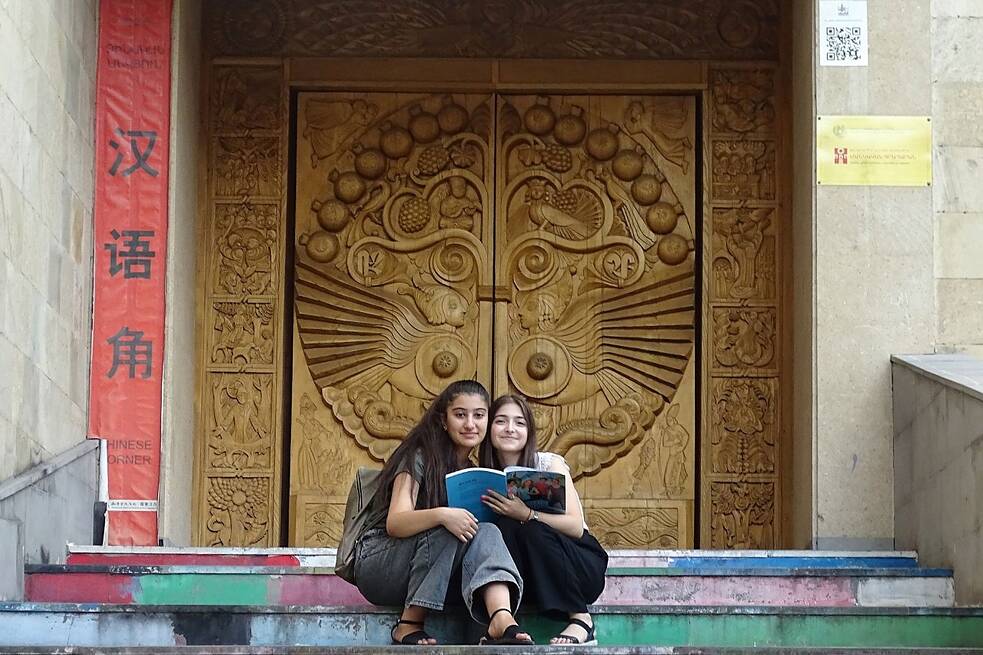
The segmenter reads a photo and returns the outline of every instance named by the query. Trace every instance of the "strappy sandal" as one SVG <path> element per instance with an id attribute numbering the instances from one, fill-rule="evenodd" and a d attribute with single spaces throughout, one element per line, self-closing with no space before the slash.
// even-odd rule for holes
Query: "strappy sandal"
<path id="1" fill-rule="evenodd" d="M 433 639 L 433 637 L 423 630 L 424 622 L 399 619 L 391 630 L 391 637 L 393 645 L 419 645 L 422 640 Z M 421 629 L 412 632 L 406 635 L 400 640 L 396 640 L 395 633 L 400 624 L 421 626 Z"/>
<path id="2" fill-rule="evenodd" d="M 584 640 L 580 641 L 576 636 L 562 633 L 555 635 L 553 639 L 561 639 L 566 641 L 553 642 L 552 640 L 550 645 L 557 646 L 596 646 L 598 642 L 595 635 L 595 626 L 589 625 L 581 619 L 575 618 L 569 618 L 568 623 L 576 625 L 584 629 L 587 633 Z"/>
<path id="3" fill-rule="evenodd" d="M 487 645 L 491 646 L 496 645 L 534 645 L 535 643 L 531 638 L 521 639 L 516 636 L 524 632 L 517 624 L 513 623 L 512 625 L 508 626 L 500 637 L 496 638 L 491 637 L 490 633 L 486 631 L 485 635 L 479 640 L 479 645 Z M 510 608 L 500 608 L 489 615 L 489 627 L 494 616 L 503 611 L 512 614 Z"/>

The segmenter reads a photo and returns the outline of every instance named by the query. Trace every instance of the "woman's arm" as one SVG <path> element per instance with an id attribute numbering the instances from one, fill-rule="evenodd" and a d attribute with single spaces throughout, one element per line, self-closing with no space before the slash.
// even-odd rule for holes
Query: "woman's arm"
<path id="1" fill-rule="evenodd" d="M 397 475 L 393 483 L 393 491 L 386 523 L 386 530 L 390 537 L 401 538 L 413 536 L 432 528 L 442 526 L 461 540 L 466 542 L 472 539 L 477 529 L 477 521 L 471 513 L 464 509 L 441 507 L 421 510 L 415 509 L 420 484 L 405 470 Z"/>
<path id="2" fill-rule="evenodd" d="M 569 469 L 562 458 L 557 457 L 550 460 L 549 471 L 563 473 L 565 481 L 566 510 L 564 514 L 539 513 L 539 521 L 572 538 L 579 539 L 583 536 L 584 529 L 583 512 L 579 497 L 573 484 Z M 497 513 L 522 522 L 529 520 L 534 512 L 521 500 L 517 498 L 503 496 L 494 491 L 490 490 L 482 498 L 483 502 Z"/>

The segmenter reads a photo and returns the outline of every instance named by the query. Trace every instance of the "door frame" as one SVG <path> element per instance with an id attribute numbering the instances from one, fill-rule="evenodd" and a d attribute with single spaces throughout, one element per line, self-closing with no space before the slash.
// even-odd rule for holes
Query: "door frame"
<path id="1" fill-rule="evenodd" d="M 651 61 L 381 58 L 298 58 L 216 59 L 206 64 L 203 87 L 208 108 L 202 138 L 207 158 L 202 167 L 200 277 L 198 323 L 198 389 L 193 532 L 195 544 L 216 544 L 217 509 L 209 497 L 216 484 L 234 479 L 263 480 L 255 502 L 265 515 L 265 534 L 255 545 L 286 544 L 286 522 L 281 520 L 287 491 L 285 468 L 289 468 L 289 391 L 292 309 L 292 208 L 289 204 L 296 94 L 302 91 L 450 92 L 621 95 L 693 94 L 697 99 L 697 161 L 702 171 L 697 180 L 697 202 L 702 214 L 702 237 L 697 249 L 699 319 L 697 323 L 697 449 L 696 544 L 702 547 L 781 547 L 785 533 L 784 470 L 790 460 L 790 329 L 789 219 L 788 79 L 776 62 Z M 242 139 L 272 139 L 276 147 L 263 170 L 270 179 L 268 188 L 242 194 L 242 202 L 267 202 L 279 211 L 280 227 L 271 244 L 274 251 L 271 302 L 277 305 L 273 361 L 251 370 L 218 365 L 211 359 L 215 297 L 218 266 L 213 225 L 220 207 L 230 201 L 215 195 L 220 135 L 229 133 L 216 119 L 235 94 L 222 94 L 223 81 L 231 75 L 256 76 L 267 85 L 278 119 L 260 127 L 238 125 Z M 209 441 L 217 410 L 209 396 L 218 376 L 268 375 L 272 381 L 269 445 L 271 466 L 257 471 L 219 471 L 208 466 Z M 770 215 L 767 237 L 773 246 L 770 290 L 764 298 L 720 296 L 713 280 L 713 262 L 739 235 L 722 235 L 716 216 L 743 214 L 757 208 Z M 749 131 L 747 121 L 732 118 L 747 108 L 733 93 L 734 82 L 765 87 Z M 731 326 L 765 340 L 762 352 L 748 353 L 716 335 Z M 734 425 L 730 411 L 750 397 L 758 416 L 760 429 Z M 770 450 L 771 468 L 744 462 L 739 454 L 751 442 Z M 724 168 L 727 162 L 751 162 L 753 172 Z M 741 513 L 732 498 L 751 499 L 752 506 Z M 755 189 L 755 200 L 738 197 L 741 189 Z"/>

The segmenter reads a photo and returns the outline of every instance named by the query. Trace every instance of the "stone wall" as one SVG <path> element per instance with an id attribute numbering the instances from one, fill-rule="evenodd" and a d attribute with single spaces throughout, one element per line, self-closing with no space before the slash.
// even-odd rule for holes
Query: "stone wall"
<path id="1" fill-rule="evenodd" d="M 201 5 L 200 0 L 175 0 L 172 39 L 172 77 L 168 248 L 163 395 L 161 495 L 159 523 L 159 537 L 174 545 L 190 545 L 193 479 L 194 413 L 196 371 L 193 364 L 196 313 L 195 304 L 197 287 L 195 279 L 198 247 L 196 190 L 199 177 L 199 126 Z"/>
<path id="2" fill-rule="evenodd" d="M 983 357 L 983 207 L 983 65 L 983 0 L 934 0 L 932 4 L 933 82 L 933 108 L 935 148 L 935 278 L 938 313 L 938 351 L 968 351 Z"/>
<path id="3" fill-rule="evenodd" d="M 92 240 L 94 97 L 97 31 L 96 0 L 0 0 L 0 237 L 0 481 L 67 450 L 85 438 L 89 358 Z"/>
<path id="4" fill-rule="evenodd" d="M 813 253 L 815 265 L 814 344 L 815 546 L 834 549 L 891 548 L 894 535 L 890 354 L 933 351 L 936 331 L 933 250 L 932 190 L 926 188 L 822 186 L 817 188 Z M 868 67 L 839 68 L 815 66 L 817 115 L 930 115 L 932 110 L 932 44 L 925 34 L 931 19 L 931 3 L 920 0 L 872 0 L 868 3 L 870 46 Z"/>
<path id="5" fill-rule="evenodd" d="M 953 568 L 957 604 L 983 604 L 983 361 L 963 354 L 893 357 L 895 500 L 896 547 L 917 550 L 922 566 Z"/>
<path id="6" fill-rule="evenodd" d="M 23 592 L 23 564 L 65 563 L 67 543 L 92 544 L 94 507 L 98 492 L 98 465 L 99 441 L 81 441 L 72 448 L 0 484 L 0 600 L 18 598 Z"/>

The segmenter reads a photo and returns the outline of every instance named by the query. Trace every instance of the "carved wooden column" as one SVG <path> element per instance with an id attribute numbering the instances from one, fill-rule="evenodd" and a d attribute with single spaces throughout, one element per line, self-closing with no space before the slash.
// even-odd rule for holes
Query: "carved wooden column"
<path id="1" fill-rule="evenodd" d="M 261 65 L 240 64 L 210 66 L 210 95 L 207 127 L 208 179 L 199 264 L 200 278 L 198 417 L 196 453 L 194 541 L 205 546 L 274 546 L 280 543 L 280 521 L 282 418 L 284 263 L 284 141 L 281 134 L 285 114 L 280 63 Z"/>
<path id="2" fill-rule="evenodd" d="M 707 118 L 708 152 L 708 208 L 704 218 L 705 288 L 709 300 L 704 302 L 704 425 L 702 445 L 702 547 L 718 549 L 774 548 L 781 544 L 780 478 L 780 407 L 781 335 L 779 245 L 781 241 L 779 177 L 777 173 L 778 149 L 774 68 L 712 68 L 709 73 L 710 107 Z"/>

